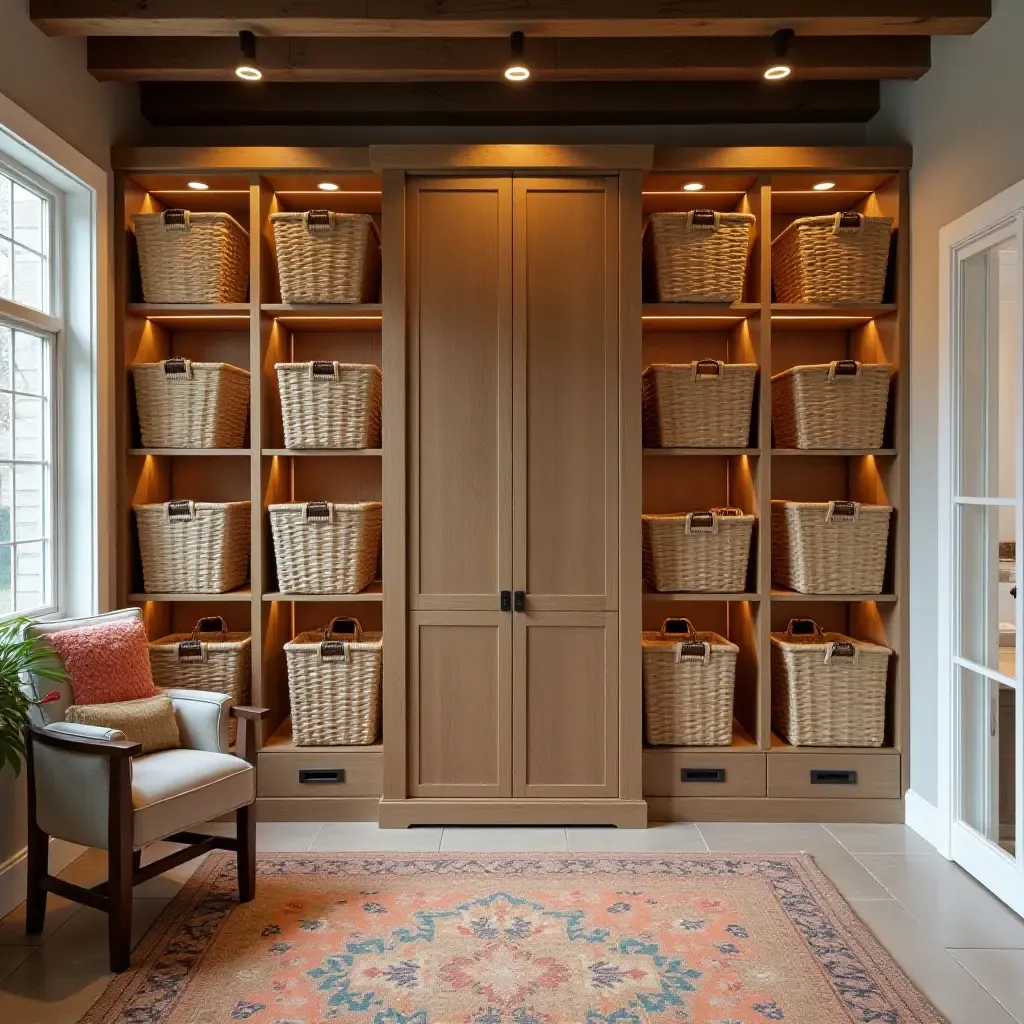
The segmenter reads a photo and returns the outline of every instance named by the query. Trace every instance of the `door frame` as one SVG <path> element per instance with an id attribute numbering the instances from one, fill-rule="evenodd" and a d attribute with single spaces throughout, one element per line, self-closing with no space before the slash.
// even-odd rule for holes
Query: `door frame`
<path id="1" fill-rule="evenodd" d="M 954 635 L 958 623 L 956 526 L 954 516 L 957 448 L 960 408 L 956 374 L 964 309 L 960 273 L 963 259 L 1003 238 L 1016 237 L 1019 249 L 1024 243 L 1024 180 L 945 226 L 940 232 L 939 347 L 938 547 L 937 552 L 939 613 L 936 632 L 939 656 L 937 686 L 938 708 L 938 806 L 940 827 L 935 837 L 939 852 L 961 865 L 1019 913 L 1024 913 L 1024 888 L 1020 883 L 1024 815 L 1016 815 L 1016 859 L 996 851 L 991 844 L 959 820 L 959 790 L 962 777 L 959 740 L 959 688 L 956 682 Z M 1024 782 L 1024 711 L 1018 698 L 1015 728 L 1016 755 L 1016 800 L 1020 807 Z M 1017 538 L 1024 536 L 1021 472 L 1018 468 L 1016 523 Z M 1024 453 L 1024 408 L 1017 408 L 1017 437 Z M 1021 689 L 1023 652 L 1019 640 L 1016 650 L 1016 678 Z M 1018 284 L 1024 300 L 1024 259 L 1018 261 Z M 1024 359 L 1024 314 L 1019 319 L 1020 355 Z M 1018 567 L 1024 553 L 1017 551 Z M 1022 618 L 1019 608 L 1016 617 L 1019 626 Z M 1018 366 L 1018 380 L 1022 379 L 1022 368 Z"/>

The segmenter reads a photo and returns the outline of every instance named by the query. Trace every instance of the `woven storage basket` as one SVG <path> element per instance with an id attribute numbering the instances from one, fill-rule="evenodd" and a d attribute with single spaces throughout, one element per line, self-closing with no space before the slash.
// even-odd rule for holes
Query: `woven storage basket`
<path id="1" fill-rule="evenodd" d="M 243 446 L 249 406 L 250 372 L 226 363 L 198 363 L 182 358 L 172 358 L 161 362 L 136 364 L 132 368 L 142 443 L 145 448 L 238 448 Z"/>
<path id="2" fill-rule="evenodd" d="M 825 364 L 795 366 L 772 377 L 772 422 L 775 445 L 782 448 L 809 449 L 836 449 L 881 448 L 889 393 L 891 368 L 888 364 L 864 364 L 848 359 Z"/>
<path id="3" fill-rule="evenodd" d="M 738 647 L 714 632 L 695 632 L 688 619 L 666 619 L 660 632 L 644 632 L 642 642 L 643 690 L 647 743 L 654 745 L 731 745 L 735 675 Z"/>
<path id="4" fill-rule="evenodd" d="M 161 504 L 146 504 L 133 506 L 138 532 L 145 593 L 223 593 L 243 586 L 248 580 L 250 548 L 250 501 L 213 503 L 179 500 Z"/>
<path id="5" fill-rule="evenodd" d="M 300 746 L 331 745 L 366 745 L 376 742 L 380 723 L 380 696 L 382 661 L 382 635 L 378 633 L 363 633 L 358 620 L 337 617 L 326 628 L 302 633 L 284 647 L 286 654 L 293 741 Z"/>
<path id="6" fill-rule="evenodd" d="M 878 747 L 884 743 L 887 672 L 890 650 L 883 646 L 862 642 L 840 634 L 823 632 L 812 620 L 791 620 L 785 632 L 771 633 L 772 729 L 793 746 L 845 746 Z"/>
<path id="7" fill-rule="evenodd" d="M 849 501 L 803 502 L 772 500 L 772 583 L 805 594 L 880 594 L 883 588 L 891 506 L 867 505 Z"/>
<path id="8" fill-rule="evenodd" d="M 662 592 L 741 592 L 745 590 L 753 527 L 756 518 L 733 508 L 717 508 L 709 511 L 675 515 L 643 514 L 644 562 L 644 578 L 653 589 Z"/>
<path id="9" fill-rule="evenodd" d="M 275 363 L 279 385 L 286 447 L 290 449 L 317 448 L 376 448 L 380 446 L 382 382 L 380 368 L 371 364 L 346 364 L 335 361 L 315 361 L 307 363 Z"/>
<path id="10" fill-rule="evenodd" d="M 660 302 L 733 302 L 741 300 L 753 225 L 757 219 L 751 214 L 699 211 L 656 213 L 651 215 L 647 230 L 649 259 L 652 263 L 657 297 Z"/>
<path id="11" fill-rule="evenodd" d="M 336 213 L 326 210 L 313 210 L 306 212 L 271 214 L 275 240 L 282 301 L 286 303 L 361 303 L 376 301 L 380 274 L 380 246 L 376 226 L 369 214 Z"/>
<path id="12" fill-rule="evenodd" d="M 219 615 L 199 620 L 191 633 L 172 634 L 149 643 L 149 653 L 154 683 L 160 688 L 178 688 L 227 694 L 235 705 L 249 704 L 251 688 L 251 640 L 249 632 L 228 632 L 226 622 Z M 229 721 L 229 741 L 235 742 L 238 722 L 232 717 Z"/>
<path id="13" fill-rule="evenodd" d="M 280 592 L 285 593 L 312 594 L 357 593 L 375 579 L 381 537 L 382 505 L 378 502 L 340 504 L 322 501 L 303 503 L 273 504 L 269 509 Z"/>
<path id="14" fill-rule="evenodd" d="M 757 368 L 757 364 L 728 364 L 712 359 L 701 359 L 688 364 L 652 364 L 643 373 L 644 425 L 644 444 L 649 447 L 746 447 L 749 441 L 752 404 Z"/>
<path id="15" fill-rule="evenodd" d="M 890 243 L 892 218 L 870 217 L 851 212 L 832 215 L 798 218 L 772 242 L 772 273 L 776 301 L 784 303 L 879 303 L 883 300 Z"/>
<path id="16" fill-rule="evenodd" d="M 144 298 L 148 303 L 241 303 L 247 300 L 249 273 L 249 235 L 234 218 L 225 213 L 194 213 L 185 210 L 175 209 L 152 214 L 136 214 L 134 220 Z"/>

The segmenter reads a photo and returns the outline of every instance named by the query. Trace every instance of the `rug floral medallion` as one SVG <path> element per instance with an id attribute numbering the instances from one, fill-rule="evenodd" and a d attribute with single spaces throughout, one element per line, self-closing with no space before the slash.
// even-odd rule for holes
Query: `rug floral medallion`
<path id="1" fill-rule="evenodd" d="M 807 856 L 743 855 L 333 855 L 261 855 L 256 901 L 238 905 L 233 856 L 210 856 L 135 951 L 132 971 L 117 978 L 82 1024 L 311 1024 L 323 1021 L 369 1024 L 754 1024 L 765 1022 L 931 1024 L 944 1021 L 904 976 Z"/>

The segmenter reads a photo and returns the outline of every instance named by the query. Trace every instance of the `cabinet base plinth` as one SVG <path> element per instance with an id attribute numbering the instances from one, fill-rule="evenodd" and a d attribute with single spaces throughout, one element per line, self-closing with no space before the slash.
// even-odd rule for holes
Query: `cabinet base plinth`
<path id="1" fill-rule="evenodd" d="M 755 798 L 699 798 L 646 796 L 650 822 L 691 821 L 814 822 L 903 823 L 905 815 L 903 799 Z"/>
<path id="2" fill-rule="evenodd" d="M 414 798 L 406 800 L 380 800 L 378 824 L 383 828 L 400 828 L 415 825 L 484 825 L 611 825 L 623 828 L 645 828 L 647 824 L 647 804 L 642 800 L 584 800 L 466 799 Z"/>
<path id="3" fill-rule="evenodd" d="M 379 797 L 366 797 L 312 798 L 294 797 L 258 797 L 256 801 L 256 813 L 258 821 L 302 822 L 363 821 L 377 821 Z"/>

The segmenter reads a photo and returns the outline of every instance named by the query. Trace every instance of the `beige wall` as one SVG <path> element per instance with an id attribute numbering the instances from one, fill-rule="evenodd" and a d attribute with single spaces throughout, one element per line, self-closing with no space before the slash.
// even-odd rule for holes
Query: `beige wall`
<path id="1" fill-rule="evenodd" d="M 932 70 L 917 83 L 891 83 L 883 87 L 883 109 L 868 127 L 869 143 L 909 142 L 914 148 L 911 194 L 912 321 L 911 368 L 911 788 L 930 803 L 937 804 L 937 662 L 934 639 L 938 613 L 936 505 L 937 493 L 938 371 L 935 358 L 938 338 L 939 229 L 1024 177 L 1024 1 L 994 0 L 992 20 L 973 37 L 934 39 Z"/>

